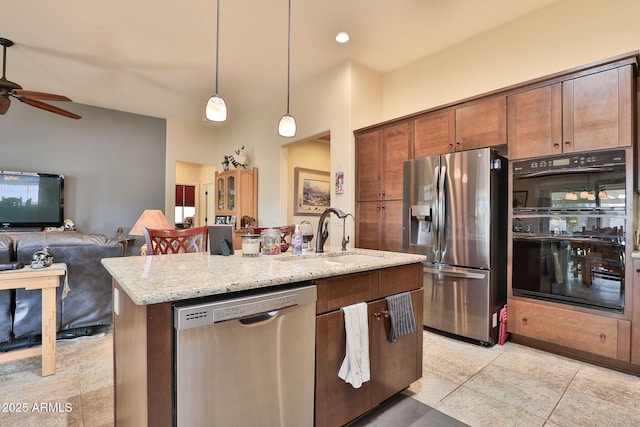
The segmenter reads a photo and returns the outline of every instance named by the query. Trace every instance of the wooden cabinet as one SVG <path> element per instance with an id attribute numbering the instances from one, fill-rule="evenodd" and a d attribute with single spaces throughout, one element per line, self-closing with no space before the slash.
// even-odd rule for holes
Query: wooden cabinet
<path id="1" fill-rule="evenodd" d="M 511 159 L 519 158 L 519 159 L 543 156 L 562 152 L 562 88 L 561 83 L 542 87 L 515 94 L 508 97 L 509 153 Z"/>
<path id="2" fill-rule="evenodd" d="M 567 81 L 563 83 L 563 138 L 565 142 L 564 150 L 569 152 L 568 143 L 572 146 L 570 151 L 581 152 L 592 150 L 630 146 L 632 142 L 633 122 L 633 73 L 631 64 L 623 67 L 608 70 Z"/>
<path id="3" fill-rule="evenodd" d="M 391 201 L 369 202 L 356 202 L 356 223 L 355 227 L 356 241 L 356 247 L 370 249 L 380 249 L 397 252 L 402 251 L 402 214 L 403 204 L 402 200 L 395 200 Z"/>
<path id="4" fill-rule="evenodd" d="M 403 187 L 403 163 L 411 157 L 411 147 L 413 139 L 413 123 L 405 123 L 356 135 L 356 247 L 395 251 L 402 250 L 402 209 Z"/>
<path id="5" fill-rule="evenodd" d="M 341 426 L 372 409 L 384 400 L 402 390 L 422 376 L 422 317 L 423 297 L 421 263 L 364 273 L 318 280 L 318 294 L 316 332 L 316 393 L 315 426 Z M 371 381 L 363 383 L 361 388 L 355 389 L 337 376 L 340 367 L 344 358 L 346 337 L 343 314 L 339 307 L 367 301 L 368 312 Z M 410 292 L 416 324 L 416 333 L 404 336 L 392 343 L 387 340 L 391 321 L 385 315 L 388 310 L 385 296 L 406 291 Z"/>
<path id="6" fill-rule="evenodd" d="M 626 362 L 630 362 L 630 322 L 613 318 L 605 317 L 567 309 L 558 308 L 531 302 L 517 301 L 509 301 L 509 323 L 513 325 L 509 330 L 518 335 L 605 357 Z"/>
<path id="7" fill-rule="evenodd" d="M 418 118 L 414 122 L 414 154 L 415 158 L 431 156 L 455 151 L 456 147 L 455 140 L 455 110 L 449 110 L 447 111 L 431 113 Z"/>
<path id="8" fill-rule="evenodd" d="M 234 248 L 238 250 L 241 246 L 241 235 L 246 233 L 246 229 L 242 231 L 242 216 L 249 216 L 257 220 L 257 190 L 258 168 L 252 169 L 240 169 L 217 172 L 215 177 L 216 187 L 215 202 L 216 216 L 222 216 L 229 217 L 230 222 L 234 227 Z"/>
<path id="9" fill-rule="evenodd" d="M 634 96 L 633 69 L 631 65 L 611 69 L 514 94 L 508 96 L 509 120 L 509 153 L 511 159 L 520 159 L 557 154 L 630 146 L 632 142 L 633 126 L 633 102 Z"/>
<path id="10" fill-rule="evenodd" d="M 502 96 L 453 109 L 429 113 L 414 119 L 414 156 L 417 158 L 446 153 L 507 144 L 507 136 L 506 97 Z"/>
<path id="11" fill-rule="evenodd" d="M 356 136 L 356 201 L 365 201 L 394 200 L 403 198 L 403 162 L 410 158 L 413 131 L 411 123 L 404 123 L 379 130 L 361 134 Z"/>
<path id="12" fill-rule="evenodd" d="M 506 97 L 502 96 L 464 106 L 456 110 L 455 116 L 456 126 L 456 151 L 468 150 L 503 145 L 507 145 L 507 130 Z"/>
<path id="13" fill-rule="evenodd" d="M 632 263 L 633 271 L 632 296 L 633 306 L 632 304 L 631 337 L 631 341 L 632 345 L 631 350 L 631 363 L 635 365 L 640 365 L 640 259 L 634 258 Z"/>

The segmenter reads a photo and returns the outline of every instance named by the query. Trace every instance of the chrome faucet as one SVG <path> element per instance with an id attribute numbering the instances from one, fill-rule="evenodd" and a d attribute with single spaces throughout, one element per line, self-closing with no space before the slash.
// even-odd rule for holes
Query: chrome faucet
<path id="1" fill-rule="evenodd" d="M 319 221 L 316 240 L 316 253 L 320 253 L 324 252 L 323 248 L 329 234 L 328 229 L 328 221 L 329 220 L 325 221 L 331 213 L 337 214 L 338 218 L 342 219 L 346 218 L 347 214 L 340 210 L 335 208 L 329 207 L 322 213 Z"/>

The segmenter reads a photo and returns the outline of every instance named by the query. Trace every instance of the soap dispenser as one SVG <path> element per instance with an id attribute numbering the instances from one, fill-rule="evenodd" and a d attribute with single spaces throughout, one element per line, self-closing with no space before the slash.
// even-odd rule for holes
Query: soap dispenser
<path id="1" fill-rule="evenodd" d="M 294 232 L 292 236 L 292 250 L 293 254 L 301 254 L 302 252 L 303 241 L 303 237 L 298 225 L 296 223 Z"/>

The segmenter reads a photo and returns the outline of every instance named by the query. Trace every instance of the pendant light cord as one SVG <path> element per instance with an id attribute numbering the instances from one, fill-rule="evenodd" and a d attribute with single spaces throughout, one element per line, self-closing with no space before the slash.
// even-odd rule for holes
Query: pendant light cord
<path id="1" fill-rule="evenodd" d="M 216 60 L 215 58 L 216 63 L 215 90 L 215 95 L 218 96 L 218 77 L 219 71 L 218 73 L 219 55 L 219 44 L 220 22 L 220 0 L 217 0 L 216 25 Z"/>
<path id="2" fill-rule="evenodd" d="M 290 75 L 291 39 L 291 0 L 288 0 L 288 40 L 287 53 L 288 57 L 287 68 L 287 110 L 286 108 L 287 115 L 289 115 L 290 107 Z"/>

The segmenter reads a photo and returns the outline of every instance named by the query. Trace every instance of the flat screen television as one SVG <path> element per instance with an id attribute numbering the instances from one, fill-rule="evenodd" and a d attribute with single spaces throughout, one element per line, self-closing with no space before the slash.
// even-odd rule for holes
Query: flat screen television
<path id="1" fill-rule="evenodd" d="M 64 191 L 64 175 L 22 172 L 0 171 L 0 225 L 2 229 L 29 228 L 60 227 L 63 223 Z"/>

